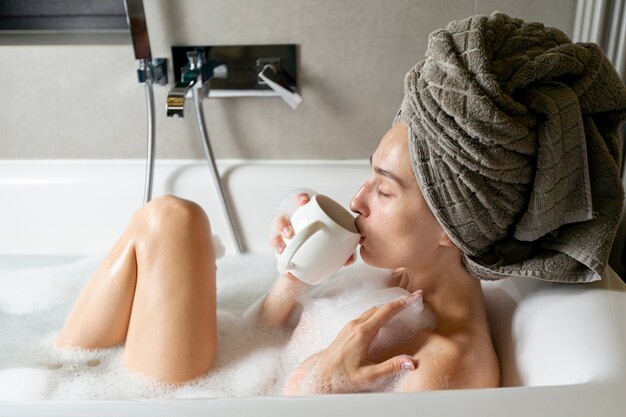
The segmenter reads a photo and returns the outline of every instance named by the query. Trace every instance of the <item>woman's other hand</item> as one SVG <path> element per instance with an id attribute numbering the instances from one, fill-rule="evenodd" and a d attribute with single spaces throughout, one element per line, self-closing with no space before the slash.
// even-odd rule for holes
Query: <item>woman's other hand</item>
<path id="1" fill-rule="evenodd" d="M 379 307 L 373 307 L 345 326 L 328 348 L 312 356 L 303 362 L 301 366 L 292 373 L 284 391 L 285 395 L 298 395 L 336 393 L 359 392 L 376 390 L 390 378 L 403 372 L 415 370 L 415 365 L 411 356 L 407 355 L 399 355 L 380 363 L 371 362 L 368 357 L 369 347 L 380 329 L 416 297 L 417 293 L 413 294 L 385 304 Z"/>

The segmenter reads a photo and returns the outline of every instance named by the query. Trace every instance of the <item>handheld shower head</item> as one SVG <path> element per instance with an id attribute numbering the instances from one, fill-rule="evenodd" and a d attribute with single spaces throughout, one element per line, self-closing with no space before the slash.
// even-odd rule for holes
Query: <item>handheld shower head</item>
<path id="1" fill-rule="evenodd" d="M 148 60 L 152 58 L 143 4 L 143 0 L 124 0 L 127 19 L 131 34 L 135 56 L 136 60 Z"/>

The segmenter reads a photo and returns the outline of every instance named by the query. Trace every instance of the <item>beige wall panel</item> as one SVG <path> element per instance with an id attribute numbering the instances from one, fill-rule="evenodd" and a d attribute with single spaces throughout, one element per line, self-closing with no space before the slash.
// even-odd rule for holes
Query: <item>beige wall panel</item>
<path id="1" fill-rule="evenodd" d="M 243 44 L 293 43 L 298 45 L 300 92 L 305 102 L 296 110 L 292 110 L 278 98 L 248 98 L 210 99 L 205 102 L 206 120 L 217 158 L 293 159 L 297 158 L 326 159 L 367 158 L 390 125 L 402 98 L 403 78 L 407 70 L 424 56 L 428 34 L 451 20 L 466 18 L 475 10 L 485 14 L 495 9 L 535 19 L 545 15 L 548 23 L 572 29 L 575 1 L 521 2 L 458 0 L 290 0 L 253 1 L 247 0 L 145 0 L 145 6 L 153 56 L 170 58 L 172 44 L 230 45 Z M 56 41 L 51 45 L 7 45 L 0 36 L 0 70 L 3 98 L 0 102 L 0 158 L 141 158 L 145 156 L 146 108 L 143 87 L 136 81 L 134 56 L 130 44 L 63 45 Z M 155 86 L 157 141 L 157 158 L 202 158 L 203 154 L 189 102 L 185 119 L 168 119 L 165 115 L 166 87 Z"/>

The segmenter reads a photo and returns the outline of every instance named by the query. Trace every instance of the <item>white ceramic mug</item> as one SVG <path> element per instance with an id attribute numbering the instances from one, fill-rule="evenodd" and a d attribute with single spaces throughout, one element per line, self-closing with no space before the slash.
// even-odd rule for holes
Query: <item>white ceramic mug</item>
<path id="1" fill-rule="evenodd" d="M 304 282 L 315 285 L 320 283 L 328 278 L 340 268 L 355 250 L 360 239 L 360 234 L 355 224 L 355 220 L 351 212 L 332 199 L 324 195 L 318 194 L 313 196 L 309 202 L 295 211 L 290 220 L 295 233 L 294 237 L 290 239 L 285 239 L 286 247 L 278 259 L 279 263 L 290 273 Z"/>

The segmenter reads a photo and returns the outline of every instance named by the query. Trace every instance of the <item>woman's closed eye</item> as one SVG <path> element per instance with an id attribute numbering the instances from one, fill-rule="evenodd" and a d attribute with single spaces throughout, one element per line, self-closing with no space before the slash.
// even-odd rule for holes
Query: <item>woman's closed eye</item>
<path id="1" fill-rule="evenodd" d="M 377 187 L 376 191 L 378 196 L 385 198 L 390 198 L 391 196 L 392 195 L 379 187 Z"/>

